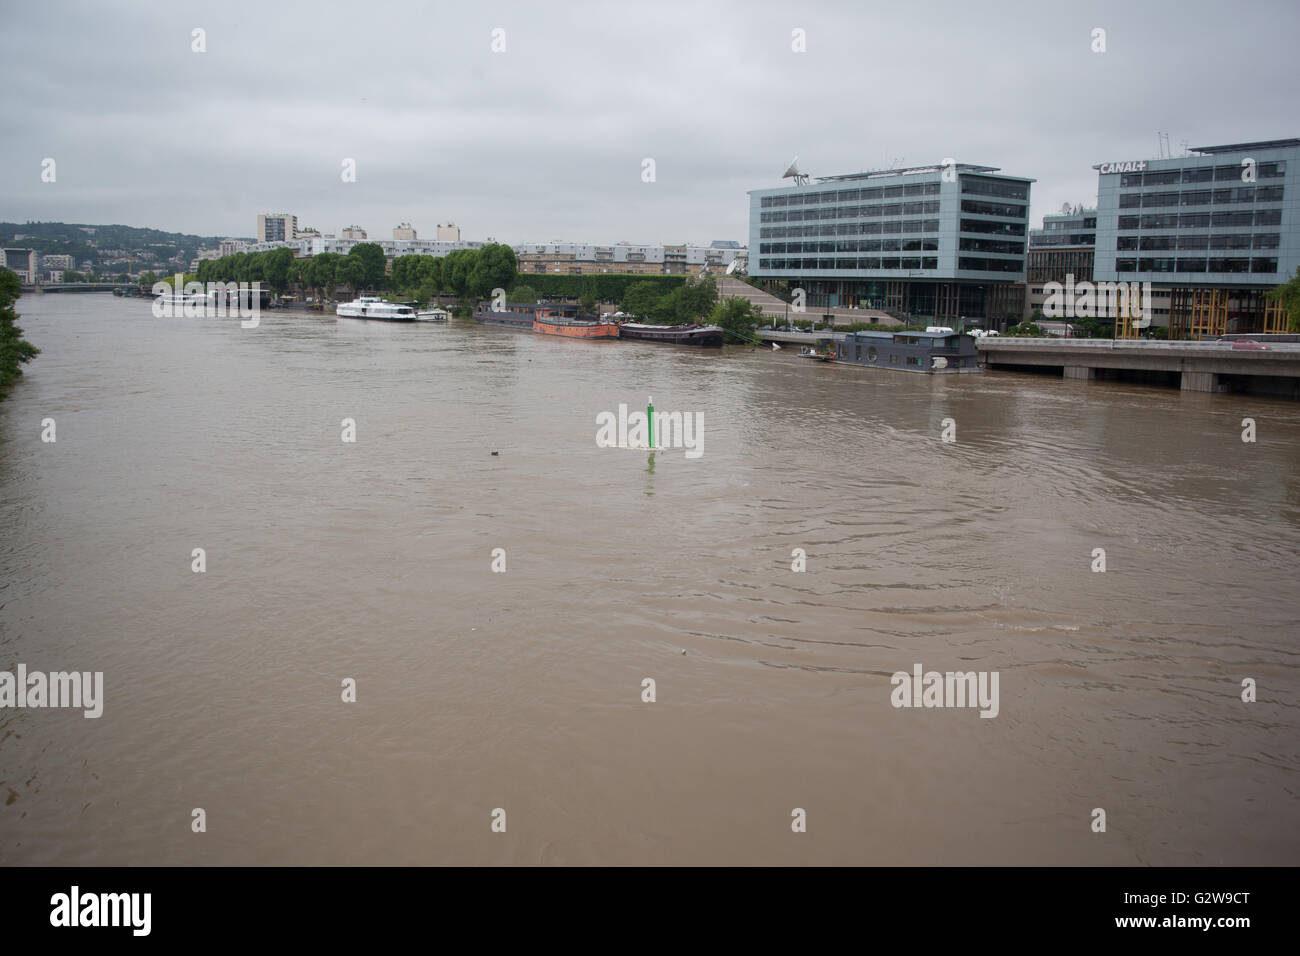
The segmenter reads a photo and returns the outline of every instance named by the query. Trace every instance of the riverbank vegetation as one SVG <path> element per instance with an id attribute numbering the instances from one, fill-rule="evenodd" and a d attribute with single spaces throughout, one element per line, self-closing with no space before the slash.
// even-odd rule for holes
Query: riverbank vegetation
<path id="1" fill-rule="evenodd" d="M 1266 294 L 1268 298 L 1280 303 L 1287 316 L 1287 327 L 1290 332 L 1300 332 L 1300 267 L 1298 267 L 1295 275 L 1288 282 L 1278 286 Z"/>
<path id="2" fill-rule="evenodd" d="M 279 296 L 296 287 L 314 298 L 332 298 L 340 286 L 353 296 L 362 292 L 385 292 L 426 302 L 445 292 L 461 297 L 489 295 L 494 288 L 507 288 L 517 280 L 517 265 L 513 249 L 503 244 L 490 244 L 479 249 L 456 250 L 443 257 L 411 255 L 394 258 L 390 274 L 382 247 L 376 243 L 357 243 L 347 254 L 323 253 L 298 260 L 287 247 L 262 252 L 240 253 L 199 263 L 198 282 L 259 282 Z"/>
<path id="3" fill-rule="evenodd" d="M 18 318 L 14 305 L 20 294 L 21 284 L 17 273 L 7 269 L 0 269 L 0 402 L 4 399 L 10 384 L 22 374 L 21 366 L 34 358 L 40 350 L 22 338 L 22 329 L 15 324 Z"/>

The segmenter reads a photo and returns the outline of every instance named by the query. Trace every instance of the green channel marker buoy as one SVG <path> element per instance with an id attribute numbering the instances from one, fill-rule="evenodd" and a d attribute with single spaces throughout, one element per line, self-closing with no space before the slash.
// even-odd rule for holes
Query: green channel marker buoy
<path id="1" fill-rule="evenodd" d="M 653 451 L 655 449 L 654 428 L 654 414 L 653 397 L 648 397 L 647 414 L 648 433 L 649 443 L 649 449 Z"/>

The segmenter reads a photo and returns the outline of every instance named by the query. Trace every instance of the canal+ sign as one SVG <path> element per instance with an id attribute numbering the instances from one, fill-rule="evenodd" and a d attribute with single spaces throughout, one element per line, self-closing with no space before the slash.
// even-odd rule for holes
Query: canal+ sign
<path id="1" fill-rule="evenodd" d="M 1098 166 L 1099 172 L 1103 174 L 1138 172 L 1146 171 L 1147 165 L 1147 161 L 1128 161 L 1124 162 L 1117 162 L 1103 163 Z"/>

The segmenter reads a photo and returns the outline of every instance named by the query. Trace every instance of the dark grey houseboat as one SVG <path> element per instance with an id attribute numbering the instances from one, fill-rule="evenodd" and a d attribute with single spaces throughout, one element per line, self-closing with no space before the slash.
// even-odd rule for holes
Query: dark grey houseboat
<path id="1" fill-rule="evenodd" d="M 979 371 L 978 354 L 974 338 L 966 334 L 905 331 L 891 332 L 864 332 L 849 333 L 843 340 L 835 342 L 835 362 L 839 363 L 925 373 L 962 373 Z"/>
<path id="2" fill-rule="evenodd" d="M 491 302 L 480 302 L 474 313 L 474 318 L 481 324 L 501 325 L 524 329 L 532 331 L 539 307 L 557 316 L 565 318 L 575 318 L 578 314 L 578 305 L 561 305 L 506 303 L 503 309 L 494 309 Z"/>
<path id="3" fill-rule="evenodd" d="M 724 330 L 716 325 L 654 325 L 632 322 L 623 322 L 619 328 L 619 338 L 626 339 L 702 347 L 719 347 L 723 346 Z"/>

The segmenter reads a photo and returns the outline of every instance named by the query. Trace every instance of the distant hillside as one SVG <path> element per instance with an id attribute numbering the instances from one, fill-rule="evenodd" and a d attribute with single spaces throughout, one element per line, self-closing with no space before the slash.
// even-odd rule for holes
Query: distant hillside
<path id="1" fill-rule="evenodd" d="M 136 272 L 145 270 L 166 271 L 179 264 L 188 265 L 201 248 L 215 249 L 221 237 L 205 237 L 123 225 L 70 224 L 55 222 L 32 222 L 22 223 L 0 222 L 0 245 L 31 249 L 43 254 L 71 254 L 78 268 L 88 260 L 96 272 Z"/>

